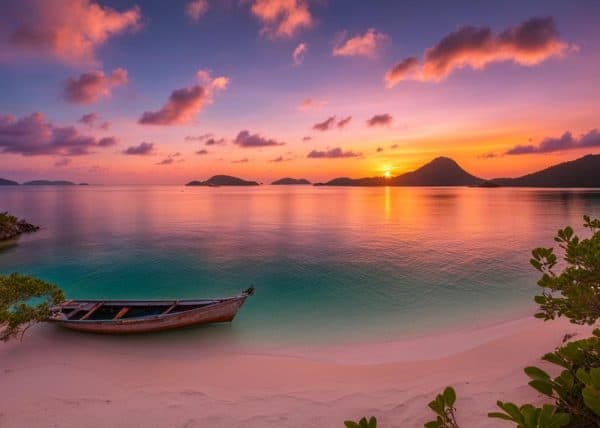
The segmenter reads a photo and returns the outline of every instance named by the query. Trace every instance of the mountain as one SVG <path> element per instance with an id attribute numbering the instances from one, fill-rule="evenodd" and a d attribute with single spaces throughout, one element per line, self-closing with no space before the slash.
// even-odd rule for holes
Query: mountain
<path id="1" fill-rule="evenodd" d="M 368 177 L 356 179 L 346 178 L 348 177 L 337 178 L 325 183 L 317 183 L 317 185 L 340 186 L 449 186 L 468 186 L 477 185 L 485 181 L 470 174 L 460 167 L 454 160 L 444 157 L 439 157 L 414 171 L 390 178 L 380 177 Z"/>
<path id="2" fill-rule="evenodd" d="M 463 169 L 452 159 L 445 157 L 438 157 L 425 165 L 412 172 L 409 172 L 391 179 L 393 185 L 404 186 L 466 186 L 481 184 L 484 180 L 470 174 Z"/>
<path id="3" fill-rule="evenodd" d="M 558 164 L 537 172 L 526 175 L 516 178 L 501 178 L 490 180 L 501 186 L 540 187 L 600 187 L 600 155 L 592 155 L 590 154 L 578 159 Z"/>
<path id="4" fill-rule="evenodd" d="M 289 178 L 287 177 L 275 181 L 270 184 L 273 185 L 308 185 L 312 184 L 307 180 L 302 178 L 300 179 Z"/>
<path id="5" fill-rule="evenodd" d="M 258 186 L 258 183 L 254 181 L 247 181 L 236 177 L 225 175 L 216 175 L 205 181 L 192 181 L 186 184 L 186 186 Z"/>
<path id="6" fill-rule="evenodd" d="M 74 183 L 69 181 L 59 180 L 55 181 L 45 180 L 35 180 L 23 183 L 23 185 L 42 185 L 63 186 L 71 186 L 76 184 Z"/>
<path id="7" fill-rule="evenodd" d="M 16 182 L 11 180 L 0 178 L 0 185 L 17 185 L 20 184 Z"/>

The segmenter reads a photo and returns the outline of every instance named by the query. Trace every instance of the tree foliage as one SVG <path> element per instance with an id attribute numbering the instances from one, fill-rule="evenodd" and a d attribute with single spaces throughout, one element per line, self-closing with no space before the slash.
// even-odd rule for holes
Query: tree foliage
<path id="1" fill-rule="evenodd" d="M 348 420 L 344 422 L 345 427 L 348 428 L 377 428 L 377 420 L 375 417 L 371 417 L 368 421 L 366 417 L 363 417 L 357 422 L 352 421 Z"/>
<path id="2" fill-rule="evenodd" d="M 553 271 L 559 261 L 553 248 L 536 248 L 532 252 L 531 264 L 543 274 L 537 285 L 544 288 L 543 293 L 535 297 L 535 301 L 539 304 L 540 310 L 535 316 L 547 320 L 562 316 L 568 317 L 575 324 L 594 324 L 600 316 L 600 219 L 592 219 L 588 216 L 584 216 L 584 227 L 591 230 L 592 236 L 582 240 L 576 235 L 571 227 L 566 227 L 558 231 L 555 240 L 564 253 L 563 260 L 564 269 L 558 274 Z"/>
<path id="3" fill-rule="evenodd" d="M 425 428 L 458 428 L 455 415 L 456 410 L 454 406 L 456 399 L 456 393 L 452 387 L 446 387 L 442 393 L 437 395 L 435 399 L 428 404 L 429 408 L 436 414 L 436 419 L 424 424 Z"/>
<path id="4" fill-rule="evenodd" d="M 64 294 L 57 286 L 50 284 L 39 279 L 16 273 L 5 276 L 0 274 L 0 340 L 7 341 L 12 338 L 22 337 L 28 327 L 35 323 L 46 320 L 50 314 L 50 306 L 64 301 Z"/>

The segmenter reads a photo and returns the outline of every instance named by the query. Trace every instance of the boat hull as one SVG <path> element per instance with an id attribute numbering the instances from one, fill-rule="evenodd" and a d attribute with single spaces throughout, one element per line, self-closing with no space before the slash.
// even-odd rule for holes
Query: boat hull
<path id="1" fill-rule="evenodd" d="M 248 296 L 243 295 L 225 300 L 203 307 L 181 312 L 129 319 L 97 320 L 74 320 L 50 318 L 48 321 L 65 328 L 85 332 L 107 334 L 129 334 L 154 332 L 212 323 L 229 322 L 233 320 Z"/>

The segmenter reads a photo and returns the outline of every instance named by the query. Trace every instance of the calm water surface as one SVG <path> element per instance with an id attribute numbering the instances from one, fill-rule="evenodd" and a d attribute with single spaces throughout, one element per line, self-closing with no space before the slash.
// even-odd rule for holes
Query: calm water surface
<path id="1" fill-rule="evenodd" d="M 460 188 L 327 188 L 262 186 L 258 188 L 189 188 L 178 186 L 139 186 L 117 187 L 94 186 L 67 188 L 39 187 L 0 187 L 0 207 L 43 227 L 39 232 L 21 237 L 16 244 L 0 247 L 0 273 L 25 272 L 59 284 L 70 298 L 189 298 L 230 295 L 255 284 L 257 290 L 232 325 L 210 330 L 212 335 L 224 335 L 239 344 L 294 344 L 396 339 L 451 328 L 506 320 L 531 312 L 537 274 L 528 264 L 530 250 L 537 245 L 551 245 L 555 231 L 566 224 L 579 225 L 583 214 L 600 216 L 600 190 L 490 189 Z M 208 334 L 202 327 L 184 333 L 193 337 Z"/>

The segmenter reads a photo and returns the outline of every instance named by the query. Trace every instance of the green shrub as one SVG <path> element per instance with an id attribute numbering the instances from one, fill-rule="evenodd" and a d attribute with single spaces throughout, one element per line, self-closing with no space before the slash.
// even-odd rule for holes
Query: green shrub
<path id="1" fill-rule="evenodd" d="M 64 301 L 64 293 L 56 286 L 29 276 L 14 273 L 8 276 L 0 275 L 0 340 L 7 341 L 12 338 L 22 337 L 25 332 L 32 324 L 46 320 L 50 314 L 50 306 Z M 32 305 L 32 299 L 43 299 L 39 303 Z"/>
<path id="2" fill-rule="evenodd" d="M 452 387 L 446 387 L 442 393 L 437 395 L 435 399 L 428 404 L 430 408 L 436 415 L 436 419 L 424 424 L 425 428 L 458 428 L 458 425 L 456 421 L 455 414 L 456 410 L 454 406 L 456 399 L 456 393 Z"/>
<path id="3" fill-rule="evenodd" d="M 359 420 L 359 422 L 350 421 L 350 420 L 344 422 L 345 427 L 348 428 L 377 428 L 377 420 L 375 417 L 371 417 L 368 421 L 365 416 Z"/>

